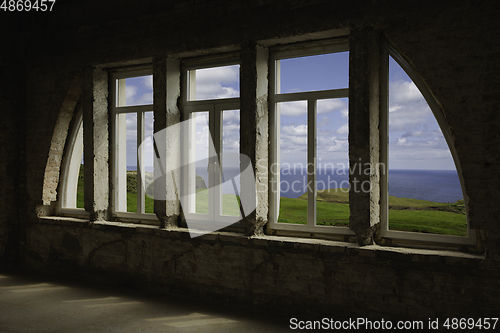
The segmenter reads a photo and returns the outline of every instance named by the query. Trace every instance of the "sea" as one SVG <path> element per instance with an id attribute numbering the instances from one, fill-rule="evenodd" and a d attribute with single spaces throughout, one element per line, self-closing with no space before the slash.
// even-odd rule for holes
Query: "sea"
<path id="1" fill-rule="evenodd" d="M 437 202 L 452 203 L 463 198 L 462 190 L 456 170 L 389 170 L 389 195 L 400 197 L 425 200 Z M 307 191 L 307 172 L 304 170 L 295 170 L 291 175 L 289 170 L 281 170 L 280 179 L 281 191 L 280 196 L 290 198 L 297 198 Z M 347 170 L 331 169 L 322 169 L 317 171 L 317 190 L 337 187 L 344 188 L 348 188 L 348 175 Z M 223 193 L 233 194 L 233 182 L 228 180 L 234 179 L 239 192 L 239 172 L 238 168 L 224 168 L 223 172 L 224 176 Z M 208 186 L 208 173 L 206 168 L 196 168 L 197 175 L 201 176 Z M 128 166 L 127 170 L 136 170 L 136 166 Z"/>

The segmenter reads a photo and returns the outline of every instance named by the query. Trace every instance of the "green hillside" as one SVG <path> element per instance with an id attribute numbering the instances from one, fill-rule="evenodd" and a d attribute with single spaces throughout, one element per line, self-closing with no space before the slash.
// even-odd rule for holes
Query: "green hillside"
<path id="1" fill-rule="evenodd" d="M 441 234 L 467 236 L 467 225 L 464 202 L 460 200 L 454 203 L 441 203 L 422 200 L 389 196 L 389 221 L 390 229 L 394 230 Z M 346 189 L 337 188 L 317 192 L 316 212 L 318 225 L 349 226 L 349 195 Z M 280 214 L 277 222 L 299 224 L 306 224 L 307 218 L 307 193 L 296 199 L 280 197 Z"/>
<path id="2" fill-rule="evenodd" d="M 454 203 L 442 203 L 413 199 L 389 196 L 389 221 L 390 229 L 394 230 L 465 236 L 467 235 L 467 225 L 464 202 L 460 200 Z M 317 207 L 316 212 L 318 225 L 337 226 L 348 226 L 350 213 L 349 208 L 349 195 L 346 189 L 330 189 L 317 192 Z M 277 222 L 297 224 L 306 224 L 307 218 L 307 193 L 296 199 L 280 197 L 280 214 Z M 127 210 L 132 213 L 137 211 L 137 171 L 127 171 Z M 239 216 L 239 198 L 233 195 L 223 195 L 223 215 Z M 196 213 L 208 213 L 208 202 L 209 198 L 207 189 L 198 188 L 196 198 Z M 83 168 L 81 168 L 79 177 L 77 197 L 77 208 L 83 208 Z M 154 200 L 146 195 L 145 200 L 145 213 L 154 213 Z M 145 192 L 152 195 L 153 190 L 151 185 Z M 153 175 L 146 175 L 147 178 Z"/>

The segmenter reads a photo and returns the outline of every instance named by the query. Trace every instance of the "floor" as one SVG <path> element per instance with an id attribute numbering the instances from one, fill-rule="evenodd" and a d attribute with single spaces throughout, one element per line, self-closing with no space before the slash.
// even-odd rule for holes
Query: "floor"
<path id="1" fill-rule="evenodd" d="M 265 316 L 265 314 L 237 308 L 206 303 L 195 300 L 163 295 L 159 296 L 113 286 L 93 285 L 51 279 L 43 276 L 36 276 L 17 273 L 0 273 L 0 332 L 38 332 L 63 332 L 67 333 L 78 332 L 145 332 L 149 333 L 160 332 L 289 332 L 289 318 Z"/>

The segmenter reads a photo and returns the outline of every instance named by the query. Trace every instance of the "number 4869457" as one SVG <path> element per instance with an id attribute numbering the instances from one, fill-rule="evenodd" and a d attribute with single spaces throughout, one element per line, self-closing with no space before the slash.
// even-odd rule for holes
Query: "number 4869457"
<path id="1" fill-rule="evenodd" d="M 16 12 L 27 11 L 52 11 L 54 5 L 57 0 L 3 0 L 2 5 L 1 3 L 0 9 L 4 11 Z"/>

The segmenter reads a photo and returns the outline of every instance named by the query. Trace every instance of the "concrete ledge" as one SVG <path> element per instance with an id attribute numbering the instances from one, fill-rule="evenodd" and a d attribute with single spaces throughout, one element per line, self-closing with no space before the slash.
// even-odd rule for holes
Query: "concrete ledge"
<path id="1" fill-rule="evenodd" d="M 276 250 L 284 250 L 288 252 L 321 253 L 330 253 L 334 255 L 343 255 L 356 257 L 375 258 L 391 261 L 455 265 L 476 265 L 486 258 L 485 255 L 473 254 L 447 250 L 435 250 L 381 246 L 377 245 L 360 246 L 355 243 L 342 242 L 329 240 L 276 236 L 246 236 L 242 234 L 233 232 L 214 232 L 191 239 L 189 229 L 180 227 L 173 229 L 161 229 L 153 225 L 106 221 L 99 221 L 91 222 L 86 219 L 55 216 L 39 217 L 40 224 L 46 224 L 99 229 L 119 232 L 132 231 L 142 234 L 149 234 L 170 239 L 182 239 L 196 242 L 248 246 L 252 248 L 260 248 Z"/>

